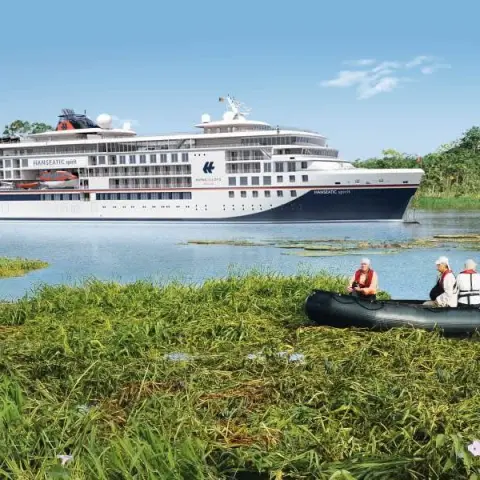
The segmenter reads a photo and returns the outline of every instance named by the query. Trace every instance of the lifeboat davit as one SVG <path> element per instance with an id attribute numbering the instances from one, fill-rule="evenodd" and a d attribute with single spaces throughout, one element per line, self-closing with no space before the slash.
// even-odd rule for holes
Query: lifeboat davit
<path id="1" fill-rule="evenodd" d="M 67 171 L 60 171 L 47 172 L 43 172 L 39 177 L 40 182 L 43 187 L 52 188 L 74 188 L 78 186 L 78 177 L 72 173 Z"/>

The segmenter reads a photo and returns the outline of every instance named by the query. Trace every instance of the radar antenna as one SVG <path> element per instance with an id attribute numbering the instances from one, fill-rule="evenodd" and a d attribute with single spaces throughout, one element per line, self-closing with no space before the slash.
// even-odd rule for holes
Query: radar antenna
<path id="1" fill-rule="evenodd" d="M 246 106 L 246 105 L 239 101 L 229 95 L 227 95 L 227 101 L 231 111 L 236 119 L 241 116 L 243 117 L 248 116 L 251 111 L 251 109 Z"/>

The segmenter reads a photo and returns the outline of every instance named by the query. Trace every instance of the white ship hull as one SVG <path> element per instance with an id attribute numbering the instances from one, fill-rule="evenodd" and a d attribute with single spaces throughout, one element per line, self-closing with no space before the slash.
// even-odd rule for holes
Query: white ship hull
<path id="1" fill-rule="evenodd" d="M 417 185 L 398 185 L 389 187 L 378 186 L 342 188 L 338 187 L 325 187 L 296 189 L 296 198 L 289 197 L 290 190 L 277 188 L 271 192 L 281 191 L 284 196 L 267 198 L 245 198 L 241 203 L 228 198 L 227 191 L 222 190 L 196 191 L 191 200 L 156 200 L 152 199 L 124 200 L 97 200 L 88 202 L 79 200 L 36 200 L 37 196 L 44 193 L 14 194 L 23 197 L 13 200 L 3 200 L 0 192 L 0 219 L 23 220 L 140 220 L 163 221 L 232 221 L 255 222 L 274 222 L 369 221 L 383 221 L 402 220 L 409 201 L 417 189 Z M 156 192 L 137 192 L 147 197 Z M 32 199 L 24 199 L 30 195 L 37 195 Z M 116 192 L 110 191 L 103 195 L 116 194 Z"/>

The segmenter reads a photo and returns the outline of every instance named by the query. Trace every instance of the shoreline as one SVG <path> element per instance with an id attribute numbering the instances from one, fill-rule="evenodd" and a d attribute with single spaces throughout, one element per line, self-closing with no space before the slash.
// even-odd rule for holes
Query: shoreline
<path id="1" fill-rule="evenodd" d="M 465 195 L 467 196 L 436 196 L 425 194 L 420 194 L 412 200 L 411 205 L 407 211 L 415 209 L 430 211 L 436 211 L 440 212 L 446 210 L 471 211 L 480 211 L 480 197 Z"/>

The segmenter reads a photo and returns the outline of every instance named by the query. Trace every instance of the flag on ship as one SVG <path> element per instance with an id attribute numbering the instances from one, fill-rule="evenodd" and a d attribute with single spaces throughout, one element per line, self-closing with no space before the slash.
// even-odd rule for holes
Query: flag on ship
<path id="1" fill-rule="evenodd" d="M 219 102 L 224 102 L 225 98 L 224 100 L 224 97 L 219 97 Z"/>

